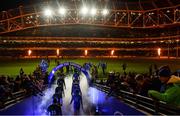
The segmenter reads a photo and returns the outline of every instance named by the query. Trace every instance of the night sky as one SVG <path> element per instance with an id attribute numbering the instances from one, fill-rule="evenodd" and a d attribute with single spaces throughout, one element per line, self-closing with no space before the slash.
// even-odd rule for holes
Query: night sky
<path id="1" fill-rule="evenodd" d="M 18 6 L 23 5 L 28 5 L 33 4 L 44 1 L 46 0 L 0 0 L 0 11 L 11 9 L 17 8 Z"/>
<path id="2" fill-rule="evenodd" d="M 61 1 L 59 0 L 0 0 L 0 11 L 12 9 L 16 8 L 21 5 L 26 5 L 24 6 L 29 5 L 39 3 L 46 1 Z M 122 1 L 135 2 L 140 1 L 138 0 L 120 0 Z M 151 1 L 149 0 L 140 0 L 142 1 Z M 110 0 L 106 0 L 108 1 Z"/>

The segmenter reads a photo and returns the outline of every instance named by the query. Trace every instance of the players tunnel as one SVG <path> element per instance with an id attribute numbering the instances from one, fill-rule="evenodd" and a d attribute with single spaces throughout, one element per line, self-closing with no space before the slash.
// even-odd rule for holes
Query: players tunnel
<path id="1" fill-rule="evenodd" d="M 87 79 L 89 84 L 90 84 L 91 80 L 89 73 L 87 72 L 85 68 L 84 68 L 80 65 L 73 62 L 64 62 L 66 63 L 62 63 L 55 67 L 54 67 L 50 73 L 48 79 L 50 84 L 51 82 L 53 77 L 56 71 L 64 67 L 68 66 L 72 66 L 76 68 L 80 71 L 83 72 L 83 73 Z"/>

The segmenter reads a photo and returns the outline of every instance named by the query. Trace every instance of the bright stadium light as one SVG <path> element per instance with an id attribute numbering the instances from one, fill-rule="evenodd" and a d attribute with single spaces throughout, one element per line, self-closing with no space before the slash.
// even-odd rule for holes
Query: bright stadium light
<path id="1" fill-rule="evenodd" d="M 157 53 L 158 51 L 158 55 L 160 58 L 161 52 L 161 48 L 158 48 Z"/>
<path id="2" fill-rule="evenodd" d="M 103 9 L 102 13 L 105 17 L 109 12 L 107 9 Z"/>
<path id="3" fill-rule="evenodd" d="M 62 7 L 62 8 L 59 9 L 59 14 L 64 15 L 66 14 L 66 9 Z"/>
<path id="4" fill-rule="evenodd" d="M 81 14 L 86 15 L 88 12 L 88 8 L 84 6 L 85 7 L 81 8 L 81 12 L 80 10 Z"/>
<path id="5" fill-rule="evenodd" d="M 90 12 L 92 16 L 96 15 L 97 10 L 94 8 L 92 8 Z"/>
<path id="6" fill-rule="evenodd" d="M 47 9 L 44 11 L 44 15 L 48 17 L 52 16 L 52 10 L 51 9 Z"/>
<path id="7" fill-rule="evenodd" d="M 59 56 L 59 49 L 56 50 L 57 56 Z"/>
<path id="8" fill-rule="evenodd" d="M 32 51 L 30 50 L 28 50 L 28 55 L 29 57 L 32 53 Z"/>
<path id="9" fill-rule="evenodd" d="M 85 50 L 85 56 L 87 56 L 88 52 L 88 50 Z"/>
<path id="10" fill-rule="evenodd" d="M 114 50 L 111 51 L 111 56 L 115 55 L 114 54 Z"/>

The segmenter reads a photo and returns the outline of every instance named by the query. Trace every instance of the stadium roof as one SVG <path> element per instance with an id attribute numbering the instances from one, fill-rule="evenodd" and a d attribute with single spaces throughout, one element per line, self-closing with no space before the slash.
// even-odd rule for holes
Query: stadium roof
<path id="1" fill-rule="evenodd" d="M 127 32 L 122 31 L 118 29 L 111 29 L 113 33 L 118 31 L 118 33 L 125 33 L 129 35 L 135 35 L 133 34 L 128 34 L 130 29 L 131 33 L 134 28 L 141 28 L 144 31 L 145 35 L 149 35 L 149 29 L 146 33 L 145 27 L 147 30 L 148 28 L 152 29 L 161 28 L 158 34 L 152 36 L 158 36 L 163 33 L 165 28 L 175 28 L 175 33 L 179 33 L 180 17 L 179 12 L 180 14 L 180 0 L 1 0 L 0 3 L 0 19 L 0 34 L 14 32 L 16 32 L 11 35 L 25 35 L 29 34 L 29 29 L 36 37 L 39 33 L 44 32 L 50 32 L 54 29 L 49 28 L 50 30 L 46 30 L 45 26 L 58 26 L 62 27 L 68 25 L 86 25 L 99 26 L 103 27 L 115 28 L 113 27 L 121 28 Z M 93 6 L 94 8 L 99 10 L 96 16 L 88 15 L 90 16 L 85 16 L 81 14 L 81 7 L 87 5 L 87 8 L 92 10 Z M 57 9 L 63 7 L 68 10 L 68 15 L 60 15 Z M 51 17 L 44 16 L 47 7 L 51 12 L 51 7 L 53 10 L 53 18 Z M 107 16 L 102 13 L 106 9 L 110 11 Z M 68 28 L 69 33 L 74 31 Z M 110 33 L 108 36 L 111 35 L 115 35 Z M 60 36 L 59 33 L 55 35 Z M 38 28 L 42 26 L 44 28 Z M 52 36 L 51 32 L 49 36 Z M 138 29 L 138 34 L 140 30 Z"/>

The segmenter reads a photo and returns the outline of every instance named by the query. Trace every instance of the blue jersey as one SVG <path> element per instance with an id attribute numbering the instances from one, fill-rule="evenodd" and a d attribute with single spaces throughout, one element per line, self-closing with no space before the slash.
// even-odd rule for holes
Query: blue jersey
<path id="1" fill-rule="evenodd" d="M 74 94 L 74 93 L 77 89 L 81 95 L 81 91 L 80 86 L 79 84 L 73 84 L 72 87 L 72 92 L 70 93 Z"/>
<path id="2" fill-rule="evenodd" d="M 73 73 L 73 77 L 75 80 L 79 80 L 79 75 L 80 74 L 76 73 L 74 75 Z"/>
<path id="3" fill-rule="evenodd" d="M 82 97 L 79 95 L 73 95 L 73 97 L 74 105 L 73 103 L 74 110 L 80 110 L 80 105 L 82 101 Z"/>

